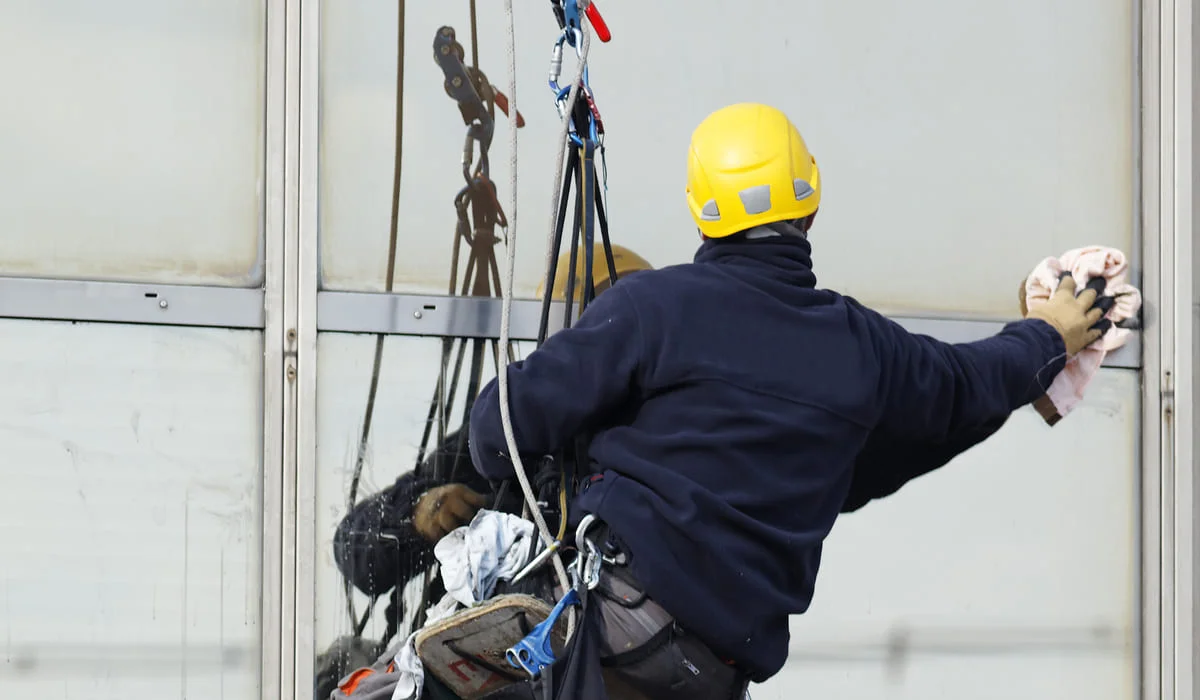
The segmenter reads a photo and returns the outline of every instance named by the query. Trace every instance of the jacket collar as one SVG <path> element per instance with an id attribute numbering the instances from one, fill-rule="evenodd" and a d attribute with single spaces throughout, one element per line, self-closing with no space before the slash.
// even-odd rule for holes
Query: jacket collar
<path id="1" fill-rule="evenodd" d="M 816 277 L 812 270 L 811 246 L 803 232 L 789 224 L 773 224 L 769 226 L 759 227 L 722 239 L 705 239 L 693 258 L 694 262 L 736 266 L 756 269 L 765 275 L 799 286 L 816 287 Z"/>

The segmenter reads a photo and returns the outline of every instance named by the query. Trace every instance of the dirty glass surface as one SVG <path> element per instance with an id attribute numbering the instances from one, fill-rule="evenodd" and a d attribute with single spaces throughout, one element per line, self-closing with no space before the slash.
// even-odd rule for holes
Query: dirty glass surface
<path id="1" fill-rule="evenodd" d="M 810 5 L 750 0 L 731 13 L 726 2 L 611 3 L 603 8 L 614 40 L 592 43 L 590 80 L 606 131 L 609 217 L 614 241 L 631 247 L 658 267 L 690 260 L 698 241 L 684 199 L 685 158 L 690 131 L 708 112 L 735 101 L 769 102 L 785 110 L 798 125 L 822 168 L 825 198 L 811 237 L 818 282 L 888 311 L 931 311 L 1013 317 L 1016 284 L 1042 259 L 1088 244 L 1131 248 L 1135 197 L 1135 4 L 1122 0 L 1070 0 L 1049 5 L 1033 0 L 980 5 L 921 0 L 899 6 L 878 0 Z M 322 3 L 320 166 L 322 280 L 327 289 L 384 290 L 395 178 L 398 17 L 395 2 Z M 447 292 L 465 128 L 430 49 L 439 26 L 453 26 L 468 64 L 473 62 L 468 3 L 406 3 L 404 22 L 403 108 L 395 290 L 432 293 Z M 531 296 L 540 278 L 554 192 L 558 117 L 545 75 L 557 28 L 548 7 L 516 6 L 518 105 L 525 121 L 519 141 L 516 291 Z M 493 85 L 508 91 L 503 9 L 499 3 L 478 3 L 478 65 Z M 497 112 L 490 173 L 505 209 L 512 197 L 505 116 Z M 569 48 L 563 75 L 575 66 Z"/>
<path id="2" fill-rule="evenodd" d="M 789 9 L 754 0 L 732 15 L 726 2 L 603 7 L 615 41 L 592 44 L 591 81 L 607 132 L 607 202 L 613 238 L 660 266 L 689 260 L 698 242 L 682 197 L 689 132 L 706 113 L 734 101 L 762 101 L 778 105 L 795 118 L 822 166 L 826 198 L 811 238 L 819 284 L 849 293 L 887 312 L 1014 317 L 1016 285 L 1042 258 L 1092 243 L 1131 248 L 1134 195 L 1134 15 L 1129 2 L 1072 0 L 1049 9 L 1026 0 L 1001 6 L 956 8 L 925 0 L 898 9 L 877 1 Z M 754 690 L 754 698 L 820 697 L 883 698 L 1134 697 L 1137 379 L 1133 373 L 1105 370 L 1095 381 L 1083 406 L 1052 430 L 1026 408 L 994 439 L 892 497 L 842 519 L 829 539 L 813 609 L 793 621 L 792 655 L 783 673 Z M 387 254 L 395 210 L 395 291 L 438 294 L 463 291 L 463 260 L 454 257 L 465 128 L 430 49 L 440 26 L 453 26 L 467 64 L 478 63 L 495 87 L 508 91 L 502 7 L 479 4 L 477 43 L 465 3 L 441 6 L 376 1 L 321 4 L 320 280 L 324 289 L 378 291 L 389 288 Z M 400 638 L 420 600 L 421 581 L 407 585 L 401 633 L 386 640 L 386 595 L 362 624 L 367 597 L 356 591 L 348 612 L 343 580 L 333 560 L 333 533 L 354 500 L 380 492 L 414 466 L 443 364 L 440 339 L 390 338 L 386 340 L 368 440 L 362 441 L 376 341 L 373 336 L 324 333 L 318 338 L 316 654 L 358 632 L 373 655 Z M 524 119 L 519 149 L 516 293 L 531 297 L 542 276 L 554 181 L 557 116 L 544 75 L 556 29 L 549 11 L 517 7 L 518 106 Z M 489 162 L 500 204 L 511 219 L 507 117 L 498 113 Z M 402 81 L 400 177 L 396 176 L 397 78 Z M 499 225 L 481 231 L 484 241 L 504 236 Z"/>
<path id="3" fill-rule="evenodd" d="M 0 366 L 5 367 L 3 401 L 0 406 L 0 627 L 3 631 L 0 698 L 121 698 L 125 700 L 160 700 L 164 698 L 219 698 L 247 700 L 258 697 L 260 660 L 261 422 L 261 333 L 242 331 L 0 320 Z"/>
<path id="4" fill-rule="evenodd" d="M 105 0 L 9 0 L 0 4 L 0 84 L 5 85 L 0 111 L 0 275 L 250 286 L 260 283 L 265 83 L 265 0 Z"/>
<path id="5" fill-rule="evenodd" d="M 461 342 L 452 345 L 448 364 L 442 369 L 443 340 L 434 338 L 388 337 L 384 343 L 377 386 L 372 403 L 372 420 L 365 444 L 361 440 L 373 373 L 376 336 L 322 332 L 318 339 L 317 476 L 316 637 L 317 653 L 325 652 L 331 643 L 354 632 L 347 609 L 344 581 L 334 561 L 333 533 L 345 515 L 352 493 L 357 504 L 377 494 L 414 469 L 426 427 L 431 426 L 427 455 L 437 443 L 437 421 L 445 414 L 447 434 L 461 427 L 473 369 L 474 341 L 467 340 L 461 370 L 454 372 Z M 369 616 L 361 637 L 376 644 L 386 628 L 387 595 L 382 597 Z M 482 384 L 496 377 L 493 347 L 489 342 L 484 349 L 477 376 Z M 370 599 L 357 590 L 352 593 L 357 622 L 362 620 Z M 421 585 L 419 580 L 414 583 L 408 603 L 408 623 L 417 606 Z M 430 407 L 437 395 L 448 412 L 430 417 Z M 514 343 L 514 357 L 521 358 L 529 347 Z M 395 581 L 383 582 L 384 589 L 394 587 Z M 439 378 L 444 378 L 444 388 L 439 390 Z M 454 403 L 447 401 L 453 388 Z"/>

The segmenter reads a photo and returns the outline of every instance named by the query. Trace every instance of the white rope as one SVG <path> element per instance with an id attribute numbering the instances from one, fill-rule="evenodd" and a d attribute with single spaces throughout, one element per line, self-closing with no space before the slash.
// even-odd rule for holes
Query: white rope
<path id="1" fill-rule="evenodd" d="M 512 294 L 515 275 L 515 233 L 517 218 L 517 110 L 515 36 L 515 26 L 512 0 L 505 0 L 504 5 L 507 24 L 507 51 L 509 63 L 508 95 L 510 104 L 509 132 L 510 170 L 510 204 L 506 237 L 506 271 L 501 285 L 502 309 L 499 346 L 506 349 L 509 343 Z M 527 504 L 546 547 L 553 546 L 554 539 L 539 508 L 517 446 L 511 417 L 507 378 L 508 352 L 503 350 L 498 375 L 499 401 L 502 425 L 508 451 Z M 562 159 L 566 151 L 567 129 L 586 61 L 589 44 L 589 35 L 586 26 L 582 26 L 583 39 L 577 76 L 573 82 L 560 133 L 560 149 L 556 172 L 556 188 L 562 177 Z M 572 588 L 559 552 L 554 551 L 552 560 L 559 584 L 565 592 Z M 547 247 L 548 271 L 553 263 L 553 230 L 557 215 L 557 194 L 552 209 L 551 243 Z M 576 620 L 574 606 L 568 608 L 567 637 L 573 636 Z"/>

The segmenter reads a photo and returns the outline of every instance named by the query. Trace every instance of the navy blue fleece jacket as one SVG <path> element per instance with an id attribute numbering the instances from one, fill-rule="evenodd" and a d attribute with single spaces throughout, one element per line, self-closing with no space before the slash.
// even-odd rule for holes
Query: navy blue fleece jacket
<path id="1" fill-rule="evenodd" d="M 1066 361 L 1059 334 L 1039 319 L 1009 324 L 995 337 L 956 346 L 912 334 L 850 298 L 815 287 L 808 241 L 796 236 L 753 240 L 705 241 L 692 263 L 643 272 L 623 279 L 595 300 L 575 326 L 552 335 L 536 352 L 508 369 L 511 412 L 517 444 L 527 459 L 557 451 L 578 434 L 591 434 L 590 470 L 599 476 L 573 501 L 573 510 L 602 517 L 629 553 L 632 571 L 652 597 L 721 655 L 734 660 L 759 683 L 777 673 L 788 657 L 789 615 L 803 613 L 812 599 L 823 542 L 840 511 L 862 505 L 847 502 L 855 461 L 873 433 L 892 443 L 936 445 L 973 433 L 987 435 L 1014 410 L 1040 396 Z M 497 383 L 493 380 L 479 395 L 471 417 L 469 446 L 476 469 L 492 480 L 514 475 L 500 421 Z"/>

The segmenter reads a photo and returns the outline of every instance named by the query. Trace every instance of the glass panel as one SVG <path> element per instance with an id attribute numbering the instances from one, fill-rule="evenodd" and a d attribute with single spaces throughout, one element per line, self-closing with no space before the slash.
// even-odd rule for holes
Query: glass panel
<path id="1" fill-rule="evenodd" d="M 691 129 L 710 111 L 733 101 L 766 101 L 785 109 L 800 126 L 824 171 L 824 205 L 811 237 L 820 283 L 892 311 L 935 310 L 1014 316 L 1016 284 L 1043 258 L 1085 244 L 1131 247 L 1134 197 L 1134 6 L 1129 0 L 1066 0 L 1051 6 L 1032 0 L 978 6 L 925 0 L 898 7 L 882 0 L 809 6 L 749 0 L 730 13 L 728 2 L 613 3 L 603 8 L 615 39 L 592 45 L 591 80 L 607 131 L 612 236 L 659 266 L 690 260 L 697 241 L 684 201 L 685 154 Z M 393 180 L 397 26 L 396 2 L 375 1 L 322 4 L 321 224 L 324 283 L 329 288 L 379 291 L 384 287 Z M 463 183 L 460 158 L 465 129 L 429 50 L 438 26 L 452 24 L 470 62 L 471 44 L 466 4 L 408 3 L 405 19 L 403 178 L 400 185 L 397 290 L 446 293 L 455 220 L 454 197 Z M 557 117 L 545 76 L 556 26 L 547 7 L 520 6 L 516 15 L 519 95 L 525 121 L 520 144 L 517 292 L 531 295 L 541 277 L 557 142 Z M 501 4 L 479 3 L 479 63 L 492 83 L 507 89 L 505 26 Z M 506 117 L 499 116 L 490 160 L 501 204 L 510 198 Z"/>
<path id="2" fill-rule="evenodd" d="M 259 281 L 264 105 L 264 2 L 160 0 L 23 0 L 0 3 L 0 82 L 6 89 L 0 104 L 0 161 L 7 165 L 0 177 L 0 274 L 251 286 Z"/>
<path id="3" fill-rule="evenodd" d="M 0 625 L 6 636 L 0 695 L 6 698 L 257 698 L 259 694 L 261 386 L 262 335 L 257 332 L 0 320 L 0 365 L 8 368 L 0 417 L 0 555 L 4 570 L 0 580 Z"/>
<path id="4" fill-rule="evenodd" d="M 1031 408 L 1020 410 L 999 433 L 940 472 L 917 479 L 895 495 L 840 518 L 826 544 L 818 587 L 810 612 L 793 620 L 791 654 L 785 670 L 754 693 L 755 700 L 815 697 L 903 700 L 1082 697 L 1109 700 L 1135 699 L 1136 592 L 1138 383 L 1136 372 L 1103 369 L 1088 388 L 1088 397 L 1066 419 L 1049 429 Z"/>
<path id="5" fill-rule="evenodd" d="M 317 521 L 316 642 L 318 654 L 327 650 L 337 638 L 352 634 L 342 577 L 334 561 L 334 532 L 346 514 L 356 468 L 373 367 L 376 337 L 369 335 L 322 333 L 318 337 L 318 386 Z M 388 337 L 384 345 L 377 390 L 373 401 L 371 427 L 355 497 L 357 503 L 385 489 L 415 466 L 431 407 L 439 382 L 443 341 L 434 338 Z M 445 376 L 447 395 L 453 385 L 456 401 L 450 406 L 447 433 L 461 425 L 471 372 L 474 341 L 467 341 L 462 369 L 456 385 L 454 368 L 460 342 L 453 346 Z M 386 594 L 375 607 L 362 637 L 377 643 L 385 631 Z M 489 342 L 479 368 L 481 383 L 496 377 L 495 359 Z M 371 583 L 386 591 L 408 580 L 408 575 L 397 575 L 393 579 Z M 368 597 L 355 590 L 354 605 L 359 620 L 368 605 Z M 420 587 L 419 576 L 410 590 L 406 608 L 416 610 Z M 430 446 L 437 444 L 437 427 L 431 430 Z M 406 560 L 412 557 L 412 550 L 405 550 Z M 518 359 L 523 349 L 516 343 Z M 411 623 L 411 615 L 401 622 Z"/>

